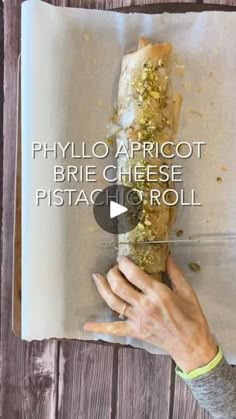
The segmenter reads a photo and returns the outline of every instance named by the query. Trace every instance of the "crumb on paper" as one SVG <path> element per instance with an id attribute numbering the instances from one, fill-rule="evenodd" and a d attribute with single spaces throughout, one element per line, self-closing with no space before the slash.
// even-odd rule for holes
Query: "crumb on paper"
<path id="1" fill-rule="evenodd" d="M 216 179 L 217 183 L 220 184 L 222 183 L 222 179 L 219 175 Z"/>
<path id="2" fill-rule="evenodd" d="M 100 99 L 98 100 L 97 101 L 97 106 L 101 107 L 103 105 L 103 101 Z"/>
<path id="3" fill-rule="evenodd" d="M 213 71 L 209 72 L 209 78 L 212 78 L 213 76 L 213 72 L 211 72 Z"/>
<path id="4" fill-rule="evenodd" d="M 221 171 L 226 172 L 228 171 L 228 168 L 226 166 L 222 165 L 220 168 Z"/>
<path id="5" fill-rule="evenodd" d="M 175 74 L 179 77 L 184 77 L 185 71 L 185 66 L 184 64 L 180 64 L 176 63 L 175 66 Z"/>
<path id="6" fill-rule="evenodd" d="M 106 141 L 109 146 L 113 146 L 114 144 L 114 139 L 110 137 L 109 138 L 108 137 Z"/>
<path id="7" fill-rule="evenodd" d="M 87 32 L 84 32 L 83 35 L 83 40 L 88 42 L 89 41 L 91 40 L 91 34 Z"/>
<path id="8" fill-rule="evenodd" d="M 201 268 L 199 264 L 194 262 L 190 262 L 188 265 L 189 268 L 194 272 L 198 272 L 202 269 Z"/>
<path id="9" fill-rule="evenodd" d="M 116 124 L 117 124 L 118 118 L 117 112 L 115 110 L 110 118 L 111 123 Z"/>
<path id="10" fill-rule="evenodd" d="M 97 232 L 98 231 L 98 227 L 95 225 L 91 224 L 89 225 L 88 226 L 88 232 L 93 233 L 93 232 Z"/>
<path id="11" fill-rule="evenodd" d="M 181 237 L 183 234 L 184 233 L 183 230 L 179 229 L 181 230 L 177 230 L 176 233 L 176 237 Z"/>
<path id="12" fill-rule="evenodd" d="M 202 118 L 203 116 L 203 114 L 201 112 L 190 108 L 189 111 L 189 113 L 196 115 Z"/>
<path id="13" fill-rule="evenodd" d="M 177 76 L 182 77 L 184 76 L 185 68 L 185 64 L 183 64 L 176 53 L 172 53 L 172 61 L 174 65 L 173 64 L 173 69 L 176 75 Z"/>
<path id="14" fill-rule="evenodd" d="M 200 93 L 199 94 L 204 92 L 204 88 L 200 86 L 201 87 L 198 87 L 196 91 L 198 92 L 196 93 Z"/>
<path id="15" fill-rule="evenodd" d="M 191 82 L 186 82 L 182 84 L 182 87 L 186 89 L 190 89 L 192 85 Z"/>

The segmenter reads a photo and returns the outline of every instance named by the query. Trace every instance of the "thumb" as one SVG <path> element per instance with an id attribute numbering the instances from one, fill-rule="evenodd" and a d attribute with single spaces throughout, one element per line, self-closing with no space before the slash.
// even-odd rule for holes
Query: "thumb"
<path id="1" fill-rule="evenodd" d="M 185 278 L 183 274 L 179 268 L 175 263 L 171 255 L 169 255 L 167 261 L 167 272 L 171 281 L 172 288 L 174 292 L 176 292 L 180 294 L 184 294 L 188 293 L 193 290 L 192 288 Z"/>

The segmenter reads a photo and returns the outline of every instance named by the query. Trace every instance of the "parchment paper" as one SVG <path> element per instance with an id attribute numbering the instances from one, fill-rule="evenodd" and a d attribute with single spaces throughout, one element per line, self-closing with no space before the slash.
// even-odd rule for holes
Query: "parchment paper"
<path id="1" fill-rule="evenodd" d="M 185 239 L 191 236 L 212 238 L 211 243 L 176 243 L 173 247 L 174 256 L 195 288 L 197 292 L 213 331 L 230 361 L 236 363 L 236 334 L 235 311 L 236 285 L 235 279 L 236 267 L 235 255 L 236 247 L 235 234 L 236 204 L 235 191 L 236 71 L 236 15 L 232 12 L 214 12 L 154 15 L 132 14 L 128 15 L 110 12 L 55 7 L 39 1 L 30 0 L 23 3 L 22 10 L 22 338 L 27 340 L 50 338 L 102 339 L 113 342 L 128 343 L 155 353 L 161 352 L 152 346 L 129 338 L 113 338 L 85 333 L 82 326 L 87 320 L 110 321 L 114 316 L 98 295 L 91 278 L 91 273 L 97 271 L 106 272 L 116 259 L 115 238 L 101 230 L 95 223 L 91 207 L 49 207 L 45 204 L 35 207 L 35 188 L 52 189 L 59 187 L 53 181 L 53 164 L 75 164 L 74 160 L 61 161 L 39 158 L 31 160 L 31 141 L 49 142 L 58 141 L 64 144 L 74 140 L 78 145 L 85 139 L 91 143 L 105 140 L 109 119 L 113 111 L 122 54 L 136 48 L 139 36 L 144 35 L 157 42 L 172 42 L 178 57 L 178 64 L 185 64 L 184 77 L 176 77 L 175 84 L 183 92 L 184 100 L 178 139 L 188 141 L 200 140 L 207 142 L 204 158 L 200 160 L 190 159 L 184 163 L 184 189 L 196 188 L 203 207 L 179 209 L 178 218 L 175 229 L 183 229 Z M 188 269 L 188 262 L 199 262 L 202 270 L 195 274 Z M 107 165 L 109 160 L 100 160 L 99 169 Z M 94 184 L 86 184 L 87 191 L 94 189 Z M 80 185 L 71 183 L 68 187 L 77 189 Z M 219 185 L 215 179 L 220 176 L 222 181 Z M 100 178 L 99 186 L 104 186 Z M 111 241 L 111 246 L 103 244 Z"/>

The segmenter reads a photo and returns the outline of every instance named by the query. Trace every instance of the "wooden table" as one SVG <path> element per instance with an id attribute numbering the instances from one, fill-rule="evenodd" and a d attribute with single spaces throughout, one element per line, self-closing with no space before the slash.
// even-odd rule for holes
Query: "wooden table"
<path id="1" fill-rule="evenodd" d="M 4 94 L 0 92 L 0 126 L 4 141 L 0 138 L 0 160 L 2 164 L 2 142 L 4 142 L 3 172 L 0 163 L 0 178 L 4 172 L 3 182 L 0 186 L 0 193 L 3 188 L 3 207 L 0 206 L 0 215 L 2 222 L 2 271 L 1 294 L 1 345 L 2 383 L 0 415 L 3 419 L 106 419 L 110 418 L 125 419 L 206 419 L 210 416 L 198 407 L 186 385 L 176 376 L 174 370 L 175 366 L 170 357 L 149 355 L 146 351 L 124 347 L 72 341 L 59 342 L 55 340 L 27 343 L 14 336 L 11 329 L 12 278 L 13 256 L 14 183 L 15 174 L 16 109 L 17 101 L 16 89 L 17 85 L 17 62 L 20 49 L 20 12 L 21 0 L 4 0 L 4 43 L 5 47 L 4 66 Z M 151 13 L 164 10 L 166 4 L 155 5 L 156 1 L 136 0 L 55 0 L 48 2 L 56 5 L 108 9 L 126 7 L 133 11 L 140 5 L 145 5 L 145 11 Z M 3 64 L 3 4 L 0 0 L 0 57 Z M 208 0 L 209 8 L 223 5 L 236 6 L 236 0 Z M 192 10 L 199 10 L 206 1 L 196 0 L 194 5 L 185 0 L 188 8 Z M 171 11 L 183 11 L 183 6 L 174 4 L 170 1 L 166 1 Z M 0 86 L 3 78 L 3 66 L 0 65 Z M 4 96 L 4 120 L 2 128 L 2 110 Z"/>

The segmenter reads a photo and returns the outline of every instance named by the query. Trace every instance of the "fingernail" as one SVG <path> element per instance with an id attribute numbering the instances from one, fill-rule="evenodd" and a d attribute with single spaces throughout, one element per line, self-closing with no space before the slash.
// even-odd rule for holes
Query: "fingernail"
<path id="1" fill-rule="evenodd" d="M 93 280 L 95 281 L 99 279 L 99 274 L 97 273 L 93 273 L 92 276 Z"/>

